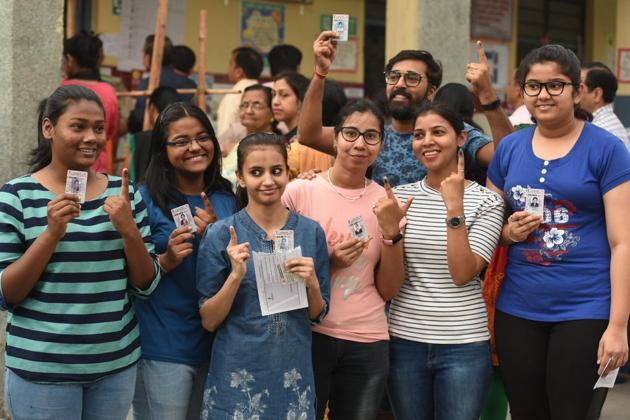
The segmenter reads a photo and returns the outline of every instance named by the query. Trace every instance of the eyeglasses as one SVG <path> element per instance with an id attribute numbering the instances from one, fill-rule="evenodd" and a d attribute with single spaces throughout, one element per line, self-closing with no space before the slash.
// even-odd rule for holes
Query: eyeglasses
<path id="1" fill-rule="evenodd" d="M 251 105 L 251 108 L 255 111 L 261 111 L 267 108 L 268 108 L 268 106 L 261 102 L 256 101 L 252 102 L 243 102 L 239 105 L 239 109 L 242 111 L 246 111 Z"/>
<path id="2" fill-rule="evenodd" d="M 398 71 L 387 71 L 389 72 L 384 72 L 385 82 L 390 85 L 396 85 L 401 77 L 404 77 L 405 84 L 409 87 L 414 87 L 419 85 L 424 77 L 424 76 L 418 73 L 411 71 L 406 72 L 402 73 Z"/>
<path id="3" fill-rule="evenodd" d="M 528 81 L 523 84 L 522 87 L 523 92 L 528 96 L 534 97 L 539 95 L 543 87 L 544 87 L 547 92 L 550 96 L 558 96 L 562 94 L 565 86 L 568 85 L 573 85 L 573 83 L 569 82 L 553 80 L 545 83 L 536 81 Z"/>
<path id="4" fill-rule="evenodd" d="M 194 140 L 201 146 L 202 146 L 213 140 L 209 134 L 205 133 L 193 138 L 179 137 L 172 140 L 166 142 L 167 145 L 172 147 L 179 148 L 189 148 Z"/>
<path id="5" fill-rule="evenodd" d="M 367 130 L 364 132 L 359 131 L 356 127 L 341 127 L 336 130 L 341 133 L 342 137 L 349 142 L 354 142 L 361 136 L 363 136 L 365 142 L 369 145 L 376 145 L 380 142 L 382 137 L 382 133 L 376 130 Z"/>

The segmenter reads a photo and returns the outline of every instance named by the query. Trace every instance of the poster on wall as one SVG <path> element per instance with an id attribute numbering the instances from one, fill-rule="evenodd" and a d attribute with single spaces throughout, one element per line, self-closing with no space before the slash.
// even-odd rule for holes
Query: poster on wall
<path id="1" fill-rule="evenodd" d="M 501 90 L 506 88 L 508 79 L 510 73 L 509 64 L 509 50 L 508 45 L 504 44 L 489 42 L 484 42 L 483 45 L 490 67 L 490 74 L 493 87 Z M 479 58 L 476 45 L 476 41 L 470 41 L 470 56 L 471 62 L 478 62 Z"/>
<path id="2" fill-rule="evenodd" d="M 347 42 L 337 42 L 337 52 L 335 60 L 330 69 L 331 71 L 342 72 L 357 72 L 358 50 L 358 42 L 356 38 L 350 37 Z"/>
<path id="3" fill-rule="evenodd" d="M 142 52 L 146 36 L 154 33 L 155 29 L 157 13 L 156 2 L 152 0 L 122 0 L 120 11 L 120 31 L 116 47 L 118 59 L 118 70 L 129 71 L 136 69 L 144 69 Z M 184 38 L 184 24 L 186 0 L 170 1 L 168 5 L 168 13 L 166 33 L 174 45 L 183 44 Z"/>
<path id="4" fill-rule="evenodd" d="M 630 48 L 619 48 L 617 54 L 617 78 L 619 83 L 630 83 Z"/>
<path id="5" fill-rule="evenodd" d="M 471 11 L 471 37 L 475 40 L 479 38 L 487 38 L 505 41 L 512 41 L 513 0 L 472 0 Z"/>
<path id="6" fill-rule="evenodd" d="M 285 35 L 285 6 L 280 4 L 271 4 L 254 1 L 249 1 L 243 0 L 241 4 L 241 28 L 240 33 L 241 45 L 252 47 L 265 56 L 270 51 L 273 46 L 284 43 Z"/>

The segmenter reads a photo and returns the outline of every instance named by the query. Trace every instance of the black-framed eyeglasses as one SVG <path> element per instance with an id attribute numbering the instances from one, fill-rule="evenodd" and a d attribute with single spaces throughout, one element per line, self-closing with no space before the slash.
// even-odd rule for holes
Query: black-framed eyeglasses
<path id="1" fill-rule="evenodd" d="M 261 111 L 267 108 L 269 106 L 261 102 L 255 101 L 253 102 L 244 102 L 240 103 L 239 108 L 242 111 L 246 111 L 251 105 L 251 108 L 255 111 Z"/>
<path id="2" fill-rule="evenodd" d="M 346 141 L 350 142 L 354 142 L 361 136 L 363 136 L 365 143 L 369 145 L 376 145 L 380 142 L 382 137 L 382 133 L 376 130 L 369 129 L 364 132 L 359 131 L 356 127 L 338 127 L 337 130 Z"/>
<path id="3" fill-rule="evenodd" d="M 401 77 L 404 77 L 405 84 L 409 87 L 414 87 L 419 85 L 424 77 L 424 76 L 416 72 L 410 71 L 403 73 L 399 72 L 401 71 L 394 70 L 384 72 L 385 82 L 390 85 L 395 85 L 399 81 Z"/>
<path id="4" fill-rule="evenodd" d="M 167 141 L 166 142 L 167 145 L 172 147 L 179 148 L 189 148 L 194 140 L 201 146 L 205 145 L 212 141 L 212 137 L 207 133 L 203 133 L 196 137 L 192 138 L 180 137 Z"/>
<path id="5" fill-rule="evenodd" d="M 522 89 L 526 95 L 531 97 L 538 96 L 544 87 L 547 92 L 550 96 L 558 96 L 562 94 L 565 86 L 574 84 L 572 82 L 568 82 L 556 80 L 547 82 L 527 81 L 521 85 Z"/>

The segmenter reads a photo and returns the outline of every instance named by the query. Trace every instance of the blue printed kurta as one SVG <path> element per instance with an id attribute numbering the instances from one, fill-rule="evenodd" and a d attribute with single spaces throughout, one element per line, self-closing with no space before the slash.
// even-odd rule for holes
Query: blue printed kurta
<path id="1" fill-rule="evenodd" d="M 315 394 L 311 355 L 311 325 L 306 308 L 262 317 L 259 301 L 252 257 L 248 261 L 247 272 L 240 285 L 229 314 L 221 326 L 217 329 L 212 350 L 211 363 L 204 396 L 201 419 L 250 419 L 265 420 L 290 419 L 303 420 L 315 418 Z M 250 242 L 250 252 L 272 252 L 272 241 L 266 239 L 266 233 L 252 219 L 245 209 L 232 216 L 219 221 L 206 232 L 200 247 L 197 270 L 197 282 L 200 293 L 206 298 L 212 297 L 220 290 L 232 269 L 226 249 L 229 240 L 229 225 L 234 226 L 239 243 Z M 322 295 L 327 304 L 319 319 L 326 314 L 329 298 L 329 263 L 325 235 L 320 226 L 312 220 L 291 212 L 287 224 L 281 229 L 294 231 L 294 244 L 301 247 L 303 256 L 313 257 Z"/>

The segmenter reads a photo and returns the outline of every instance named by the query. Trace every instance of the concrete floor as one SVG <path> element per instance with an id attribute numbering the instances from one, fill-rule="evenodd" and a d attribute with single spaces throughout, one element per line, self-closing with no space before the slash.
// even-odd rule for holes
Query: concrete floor
<path id="1" fill-rule="evenodd" d="M 625 420 L 630 419 L 630 378 L 624 383 L 615 385 L 609 392 L 601 415 L 600 420 Z"/>

